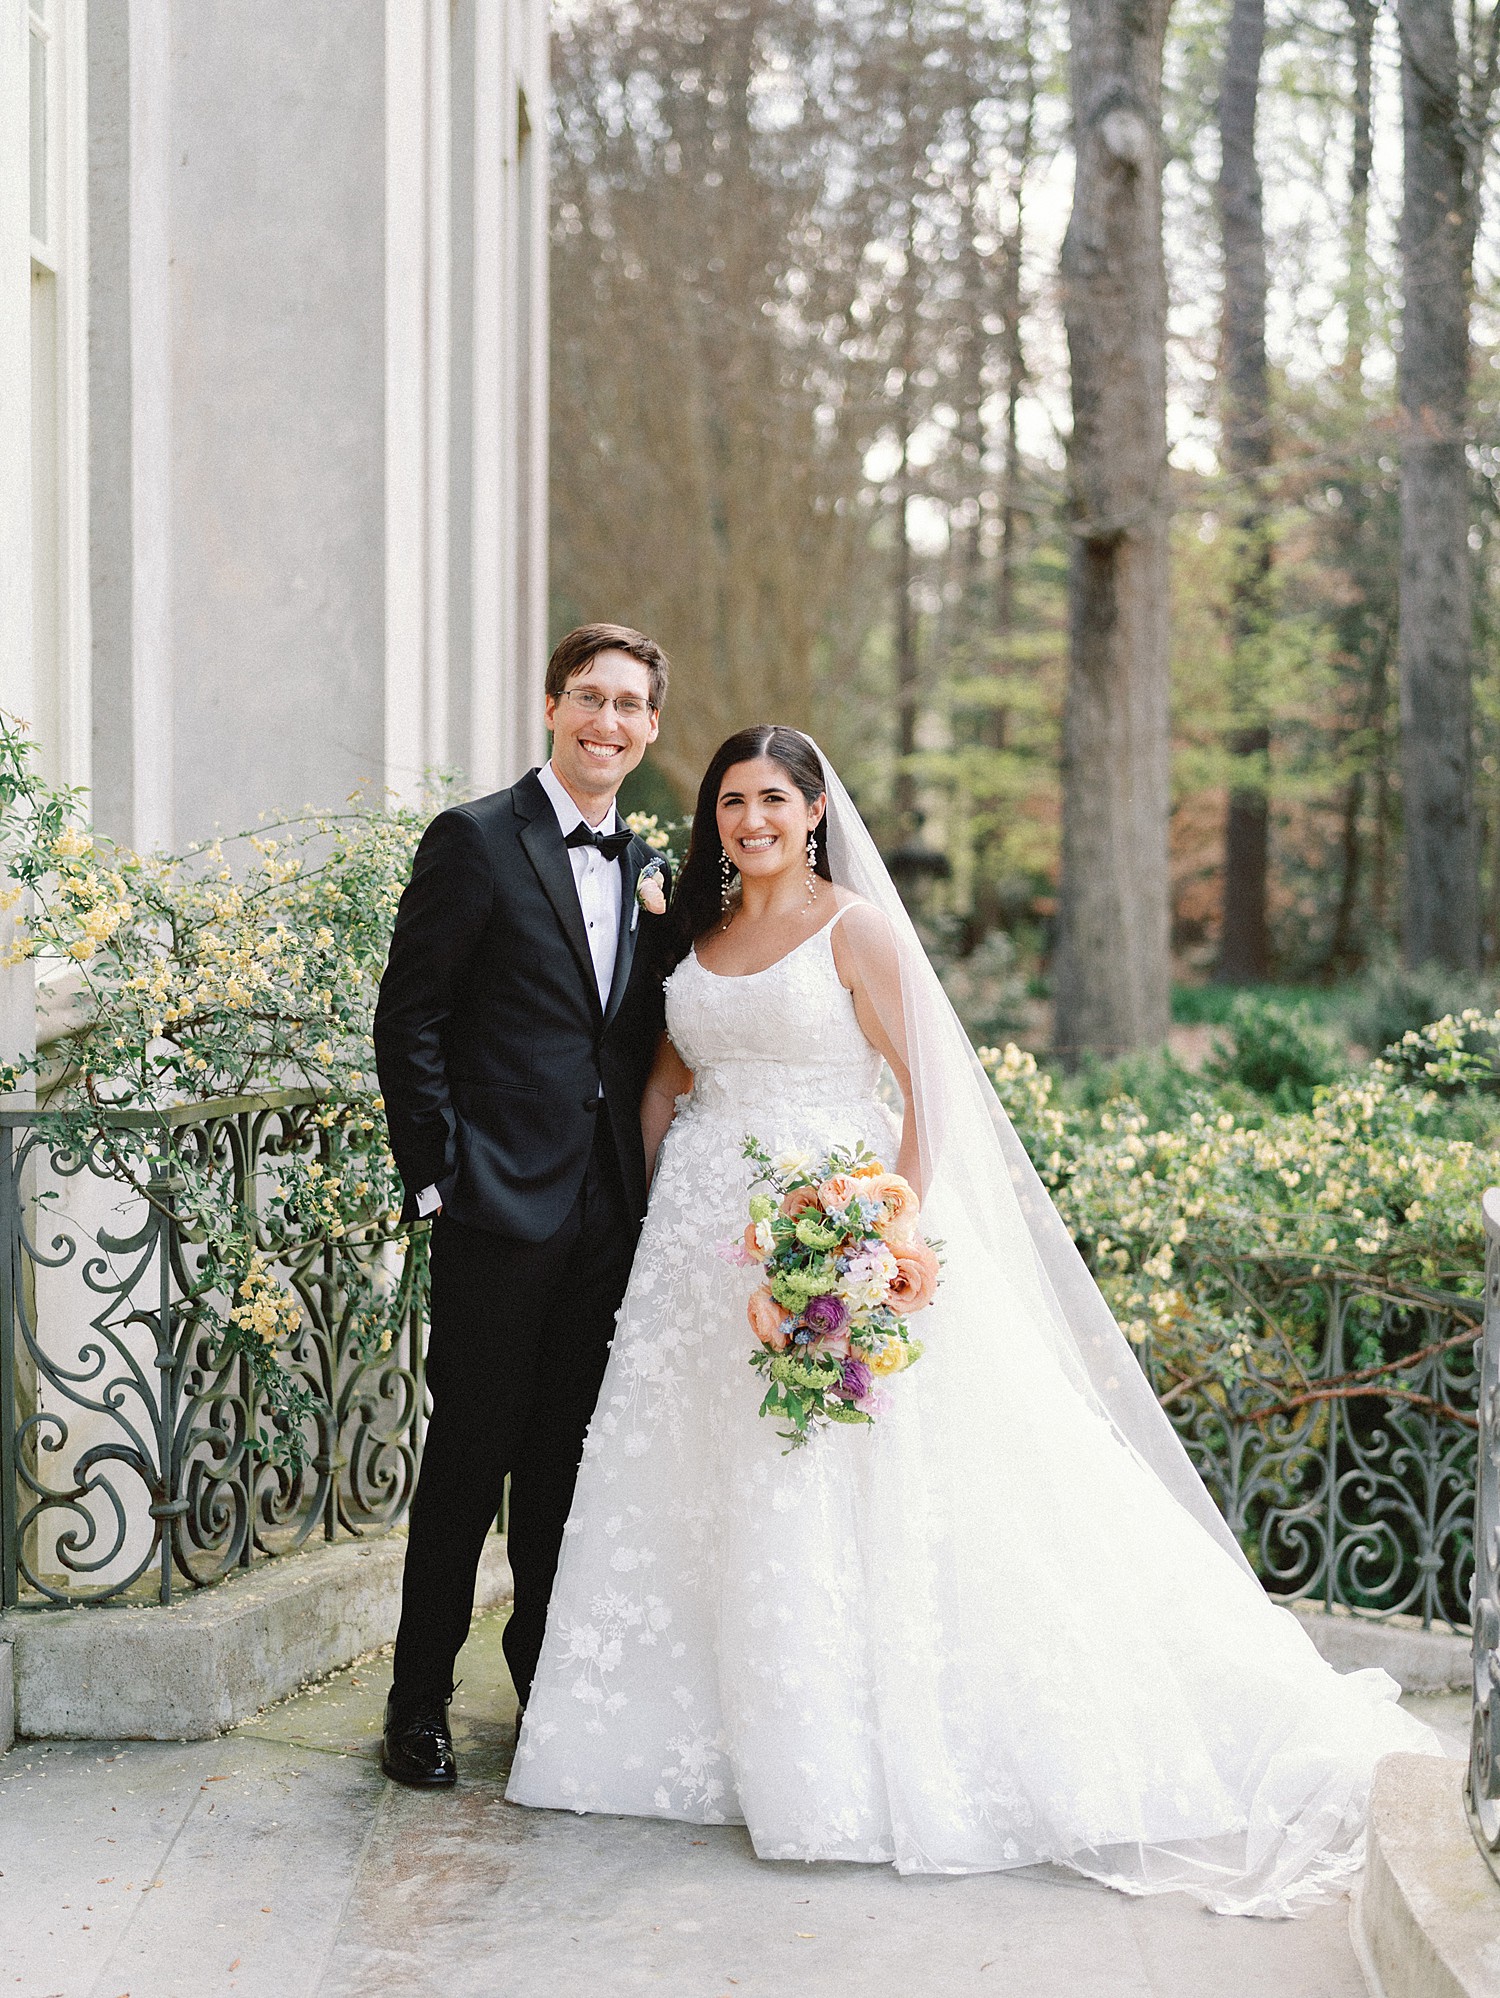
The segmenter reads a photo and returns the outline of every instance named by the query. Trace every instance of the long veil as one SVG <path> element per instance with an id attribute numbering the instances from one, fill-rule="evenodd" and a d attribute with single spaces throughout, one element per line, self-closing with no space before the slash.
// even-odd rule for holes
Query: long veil
<path id="1" fill-rule="evenodd" d="M 1013 1129 L 928 958 L 871 835 L 828 758 L 814 743 L 823 768 L 827 800 L 827 853 L 833 882 L 865 899 L 884 915 L 896 942 L 900 966 L 900 1018 L 883 1022 L 894 1044 L 907 1050 L 919 1136 L 925 1214 L 937 1234 L 962 1239 L 965 1255 L 983 1257 L 986 1292 L 1002 1309 L 1024 1309 L 1073 1385 L 1188 1513 L 1249 1573 L 1249 1563 L 1202 1482 Z"/>

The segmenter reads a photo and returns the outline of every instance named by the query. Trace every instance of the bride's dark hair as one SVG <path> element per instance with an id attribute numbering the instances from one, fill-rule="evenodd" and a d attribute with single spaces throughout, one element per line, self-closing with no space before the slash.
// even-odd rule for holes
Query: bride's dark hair
<path id="1" fill-rule="evenodd" d="M 759 723 L 737 731 L 716 750 L 705 771 L 697 796 L 688 851 L 674 888 L 668 920 L 667 963 L 672 967 L 684 958 L 694 942 L 720 921 L 722 910 L 721 864 L 724 852 L 717 828 L 717 802 L 725 773 L 735 765 L 766 756 L 778 764 L 810 805 L 826 792 L 820 758 L 806 737 L 793 728 Z M 826 850 L 826 814 L 814 831 L 815 871 L 825 879 L 831 879 Z"/>

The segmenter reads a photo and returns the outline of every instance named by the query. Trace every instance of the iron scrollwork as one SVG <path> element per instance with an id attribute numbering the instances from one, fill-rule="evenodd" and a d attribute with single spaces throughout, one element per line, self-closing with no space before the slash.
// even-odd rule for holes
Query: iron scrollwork
<path id="1" fill-rule="evenodd" d="M 0 1596 L 5 1607 L 64 1606 L 149 1596 L 168 1603 L 179 1585 L 201 1586 L 310 1542 L 378 1535 L 403 1518 L 415 1482 L 423 1402 L 426 1243 L 422 1236 L 294 1240 L 266 1214 L 266 1162 L 295 1153 L 326 1160 L 332 1139 L 305 1092 L 172 1112 L 167 1156 L 228 1176 L 238 1211 L 253 1216 L 257 1247 L 300 1306 L 298 1328 L 278 1344 L 278 1358 L 307 1396 L 298 1449 L 267 1448 L 269 1424 L 248 1358 L 222 1337 L 222 1299 L 203 1296 L 203 1249 L 175 1203 L 171 1170 L 133 1190 L 122 1181 L 106 1128 L 76 1151 L 61 1148 L 33 1113 L 0 1116 L 0 1456 Z M 369 1351 L 356 1306 L 378 1284 L 404 1297 L 399 1334 L 384 1351 Z"/>
<path id="2" fill-rule="evenodd" d="M 1476 1843 L 1500 1880 L 1500 1189 L 1490 1189 L 1484 1199 L 1486 1258 L 1485 1310 L 1480 1365 L 1478 1461 L 1474 1513 L 1475 1558 L 1472 1621 L 1473 1707 L 1470 1756 L 1466 1785 L 1466 1802 Z"/>
<path id="3" fill-rule="evenodd" d="M 1258 1315 L 1264 1335 L 1243 1342 L 1234 1364 L 1214 1374 L 1168 1379 L 1148 1347 L 1142 1358 L 1190 1455 L 1269 1591 L 1281 1600 L 1318 1602 L 1330 1612 L 1467 1627 L 1474 1556 L 1472 1514 L 1479 1379 L 1474 1347 L 1478 1300 L 1444 1294 L 1394 1290 L 1268 1265 L 1228 1272 L 1228 1287 Z"/>

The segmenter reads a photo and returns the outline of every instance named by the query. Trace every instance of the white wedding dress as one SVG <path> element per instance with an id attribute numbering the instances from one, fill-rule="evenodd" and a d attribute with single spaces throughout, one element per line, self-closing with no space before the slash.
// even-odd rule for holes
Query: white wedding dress
<path id="1" fill-rule="evenodd" d="M 929 1232 L 946 1237 L 944 1285 L 917 1325 L 927 1356 L 889 1384 L 894 1407 L 871 1428 L 835 1427 L 792 1453 L 758 1409 L 763 1390 L 744 1307 L 755 1276 L 714 1253 L 743 1232 L 751 1173 L 740 1152 L 748 1132 L 775 1152 L 865 1142 L 892 1163 L 895 1127 L 876 1093 L 882 1064 L 860 1030 L 825 928 L 763 973 L 724 978 L 688 956 L 666 983 L 668 1031 L 696 1078 L 668 1133 L 580 1477 L 508 1795 L 516 1803 L 744 1826 L 761 1858 L 890 1862 L 904 1872 L 967 1872 L 1060 1862 L 1131 1893 L 1181 1888 L 1223 1912 L 1290 1915 L 1346 1889 L 1361 1863 L 1369 1780 L 1383 1752 L 1438 1749 L 1382 1672 L 1335 1675 L 1303 1630 L 1171 1495 L 1063 1374 L 1022 1294 L 994 1296 L 966 1250 L 963 1213 L 923 1215 Z"/>

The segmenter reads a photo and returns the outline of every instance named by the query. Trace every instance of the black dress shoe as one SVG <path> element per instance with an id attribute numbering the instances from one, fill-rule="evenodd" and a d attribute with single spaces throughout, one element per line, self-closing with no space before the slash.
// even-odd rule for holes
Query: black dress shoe
<path id="1" fill-rule="evenodd" d="M 393 1693 L 386 1703 L 381 1767 L 387 1776 L 408 1786 L 426 1788 L 450 1787 L 456 1783 L 457 1771 L 447 1714 L 448 1698 L 439 1696 L 397 1702 Z"/>

